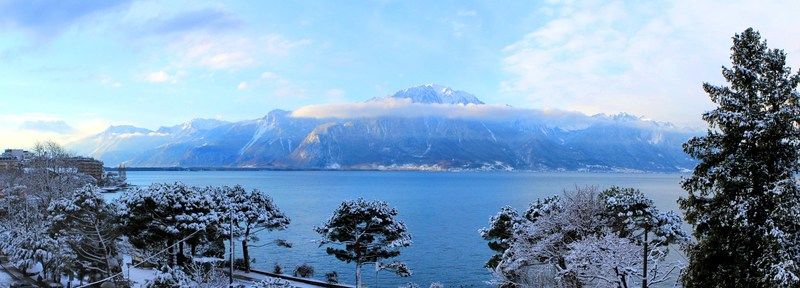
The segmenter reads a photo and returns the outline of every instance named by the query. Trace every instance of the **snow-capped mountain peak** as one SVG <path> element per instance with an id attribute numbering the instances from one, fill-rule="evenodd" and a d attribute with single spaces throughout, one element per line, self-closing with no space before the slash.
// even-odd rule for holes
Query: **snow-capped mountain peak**
<path id="1" fill-rule="evenodd" d="M 212 129 L 230 123 L 225 121 L 213 119 L 197 118 L 177 125 L 171 126 L 164 126 L 160 127 L 157 131 L 161 133 L 169 133 L 167 134 L 177 133 L 188 132 Z"/>
<path id="2" fill-rule="evenodd" d="M 480 105 L 484 103 L 475 96 L 466 92 L 458 90 L 454 90 L 449 87 L 436 84 L 428 84 L 404 89 L 384 98 L 377 98 L 373 100 L 380 100 L 389 98 L 400 99 L 410 99 L 413 103 L 434 104 L 473 104 Z"/>
<path id="3" fill-rule="evenodd" d="M 119 134 L 144 133 L 146 133 L 153 132 L 145 128 L 142 128 L 130 125 L 112 125 L 107 128 L 102 134 L 112 135 Z"/>
<path id="4" fill-rule="evenodd" d="M 203 130 L 208 129 L 212 129 L 225 124 L 230 123 L 225 121 L 214 119 L 197 118 L 190 121 L 183 123 L 182 126 L 186 129 L 192 128 L 194 129 Z"/>

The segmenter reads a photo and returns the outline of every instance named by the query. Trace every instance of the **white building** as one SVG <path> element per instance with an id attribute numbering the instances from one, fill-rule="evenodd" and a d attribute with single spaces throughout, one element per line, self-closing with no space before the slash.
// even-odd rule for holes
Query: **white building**
<path id="1" fill-rule="evenodd" d="M 5 149 L 5 150 L 1 155 L 0 153 L 0 157 L 10 157 L 15 159 L 20 162 L 24 162 L 31 159 L 33 155 L 31 152 L 21 149 Z"/>

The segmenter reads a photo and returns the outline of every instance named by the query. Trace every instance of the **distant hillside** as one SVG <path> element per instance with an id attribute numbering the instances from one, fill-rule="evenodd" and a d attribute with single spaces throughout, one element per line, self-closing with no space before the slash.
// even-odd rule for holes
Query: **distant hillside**
<path id="1" fill-rule="evenodd" d="M 196 119 L 180 125 L 151 130 L 129 126 L 112 126 L 105 131 L 72 144 L 70 148 L 103 160 L 108 167 L 122 163 L 134 167 L 254 167 L 281 169 L 383 169 L 440 170 L 479 169 L 496 170 L 645 171 L 673 172 L 692 168 L 695 162 L 682 152 L 681 145 L 695 133 L 664 123 L 646 120 L 626 114 L 589 116 L 577 113 L 528 110 L 486 104 L 473 95 L 441 86 L 431 84 L 402 90 L 390 96 L 374 98 L 367 102 L 334 106 L 320 106 L 303 113 L 274 110 L 262 118 L 234 123 L 204 119 Z"/>

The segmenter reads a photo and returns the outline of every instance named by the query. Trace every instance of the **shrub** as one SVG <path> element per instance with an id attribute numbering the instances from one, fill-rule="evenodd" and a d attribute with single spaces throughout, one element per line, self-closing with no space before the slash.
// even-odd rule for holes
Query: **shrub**
<path id="1" fill-rule="evenodd" d="M 246 266 L 245 267 L 245 263 L 244 259 L 240 258 L 236 258 L 234 262 L 234 266 L 235 268 L 240 270 L 244 270 Z"/>
<path id="2" fill-rule="evenodd" d="M 309 265 L 304 263 L 304 264 L 297 266 L 295 270 L 293 275 L 297 277 L 308 278 L 313 276 L 314 274 L 314 269 L 313 267 Z"/>
<path id="3" fill-rule="evenodd" d="M 326 281 L 327 283 L 336 284 L 338 283 L 338 273 L 334 271 L 332 271 L 325 274 Z"/>
<path id="4" fill-rule="evenodd" d="M 273 267 L 273 271 L 271 271 L 275 274 L 283 274 L 283 272 L 282 268 L 280 264 L 276 262 Z"/>

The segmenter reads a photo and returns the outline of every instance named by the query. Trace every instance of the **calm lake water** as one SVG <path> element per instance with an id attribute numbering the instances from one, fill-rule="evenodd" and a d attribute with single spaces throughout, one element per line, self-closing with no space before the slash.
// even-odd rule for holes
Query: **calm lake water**
<path id="1" fill-rule="evenodd" d="M 392 287 L 411 282 L 417 283 L 424 287 L 435 281 L 443 283 L 447 287 L 484 287 L 491 274 L 482 266 L 492 253 L 478 232 L 502 206 L 509 205 L 524 211 L 530 202 L 579 186 L 593 185 L 602 189 L 612 185 L 638 188 L 651 197 L 662 211 L 677 210 L 676 200 L 685 193 L 680 187 L 681 174 L 608 174 L 574 173 L 480 172 L 457 173 L 441 172 L 375 172 L 261 171 L 147 172 L 133 171 L 128 173 L 129 183 L 137 185 L 148 185 L 155 182 L 180 182 L 198 186 L 239 184 L 249 189 L 256 188 L 272 196 L 275 202 L 292 220 L 290 227 L 284 231 L 270 232 L 261 235 L 263 244 L 277 238 L 289 240 L 295 245 L 289 249 L 270 245 L 250 248 L 257 267 L 271 270 L 276 262 L 281 264 L 286 272 L 303 263 L 308 263 L 316 269 L 315 278 L 323 279 L 326 272 L 337 271 L 342 282 L 354 283 L 354 265 L 340 262 L 318 247 L 318 235 L 312 229 L 323 223 L 342 201 L 362 197 L 368 200 L 384 200 L 398 210 L 400 219 L 405 222 L 413 238 L 412 246 L 405 248 L 397 259 L 407 262 L 415 274 L 408 278 L 399 278 L 387 272 L 375 273 L 371 265 L 364 268 L 365 282 L 372 287 Z M 114 199 L 120 193 L 108 196 Z"/>

